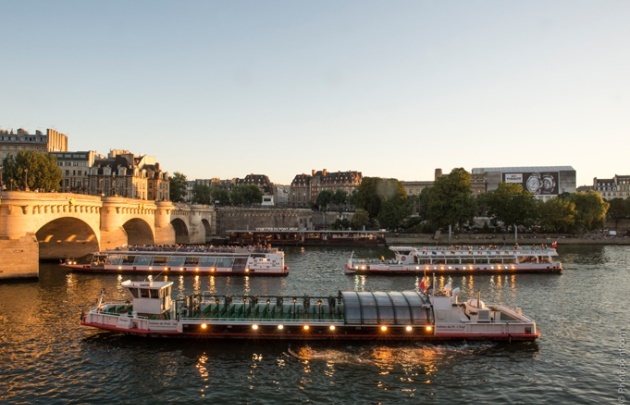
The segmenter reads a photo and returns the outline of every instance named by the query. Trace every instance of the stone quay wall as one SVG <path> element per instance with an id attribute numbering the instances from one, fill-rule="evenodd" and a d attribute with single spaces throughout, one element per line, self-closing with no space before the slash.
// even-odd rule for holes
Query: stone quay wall
<path id="1" fill-rule="evenodd" d="M 250 208 L 234 207 L 216 207 L 216 234 L 220 236 L 225 236 L 228 230 L 255 230 L 259 228 L 313 228 L 313 211 L 309 209 L 297 208 L 271 207 L 254 207 Z"/>

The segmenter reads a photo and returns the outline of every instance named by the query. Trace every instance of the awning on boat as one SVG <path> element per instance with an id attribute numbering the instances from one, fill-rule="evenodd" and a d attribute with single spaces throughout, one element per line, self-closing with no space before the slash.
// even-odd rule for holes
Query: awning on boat
<path id="1" fill-rule="evenodd" d="M 341 292 L 344 305 L 344 316 L 347 324 L 368 325 L 423 325 L 428 322 L 427 311 L 423 306 L 428 303 L 420 293 L 413 291 L 391 292 L 366 292 L 345 291 Z"/>

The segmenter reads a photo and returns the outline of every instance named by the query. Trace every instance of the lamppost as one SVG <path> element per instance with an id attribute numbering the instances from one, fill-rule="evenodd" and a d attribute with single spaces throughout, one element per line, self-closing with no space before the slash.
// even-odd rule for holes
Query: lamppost
<path id="1" fill-rule="evenodd" d="M 28 168 L 26 168 L 24 169 L 25 179 L 25 191 L 30 191 L 28 184 Z"/>

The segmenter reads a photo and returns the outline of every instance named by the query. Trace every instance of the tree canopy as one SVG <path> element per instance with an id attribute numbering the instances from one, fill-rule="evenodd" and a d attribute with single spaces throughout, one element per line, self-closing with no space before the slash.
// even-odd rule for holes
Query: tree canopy
<path id="1" fill-rule="evenodd" d="M 179 172 L 175 172 L 169 179 L 170 200 L 174 202 L 185 202 L 186 192 L 187 179 L 185 175 Z"/>
<path id="2" fill-rule="evenodd" d="M 210 187 L 204 184 L 196 184 L 193 188 L 193 203 L 210 205 L 212 203 L 212 199 Z"/>
<path id="3" fill-rule="evenodd" d="M 232 205 L 243 205 L 260 204 L 262 201 L 263 192 L 258 186 L 249 184 L 249 185 L 242 184 L 234 186 L 230 193 L 230 198 Z"/>
<path id="4" fill-rule="evenodd" d="M 373 220 L 378 220 L 378 226 L 390 229 L 395 229 L 401 226 L 402 221 L 411 213 L 410 207 L 407 203 L 407 194 L 401 182 L 396 179 L 386 179 L 371 177 L 364 177 L 356 193 L 352 198 L 355 205 L 355 209 L 361 209 L 368 213 L 370 222 L 376 224 Z"/>
<path id="5" fill-rule="evenodd" d="M 29 150 L 19 152 L 15 155 L 10 155 L 5 158 L 2 163 L 3 167 L 3 184 L 8 188 L 35 190 L 46 192 L 59 190 L 61 185 L 62 173 L 60 169 L 57 165 L 56 157 L 50 154 L 38 151 Z"/>
<path id="6" fill-rule="evenodd" d="M 450 174 L 438 178 L 428 192 L 429 195 L 427 205 L 427 216 L 429 220 L 439 227 L 450 226 L 460 226 L 465 222 L 472 221 L 475 210 L 475 205 L 470 186 L 471 174 L 462 168 L 452 169 Z"/>
<path id="7" fill-rule="evenodd" d="M 610 205 L 602 199 L 601 195 L 592 190 L 587 192 L 579 192 L 568 195 L 565 200 L 573 203 L 576 207 L 575 226 L 578 232 L 590 231 L 603 228 L 605 221 L 606 214 Z"/>
<path id="8" fill-rule="evenodd" d="M 535 198 L 531 192 L 523 189 L 521 184 L 501 182 L 496 190 L 486 193 L 484 200 L 488 208 L 488 213 L 507 226 L 516 225 L 527 225 L 533 223 L 537 212 L 537 203 Z"/>
<path id="9" fill-rule="evenodd" d="M 571 232 L 574 226 L 576 214 L 577 214 L 575 204 L 565 199 L 559 198 L 553 198 L 549 200 L 538 204 L 538 222 L 545 232 Z"/>
<path id="10" fill-rule="evenodd" d="M 607 213 L 607 217 L 613 220 L 615 224 L 615 230 L 619 225 L 619 221 L 623 219 L 630 219 L 630 199 L 615 198 L 609 201 L 610 206 Z"/>

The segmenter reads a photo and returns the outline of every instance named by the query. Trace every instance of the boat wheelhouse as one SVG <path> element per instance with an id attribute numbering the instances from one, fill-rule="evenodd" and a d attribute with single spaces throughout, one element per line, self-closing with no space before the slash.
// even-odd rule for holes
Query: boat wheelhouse
<path id="1" fill-rule="evenodd" d="M 456 247 L 445 247 L 435 246 L 427 247 L 391 246 L 390 250 L 394 252 L 394 258 L 387 260 L 382 257 L 378 259 L 367 259 L 354 257 L 354 251 L 344 266 L 347 274 L 381 274 L 386 275 L 434 272 L 441 275 L 466 274 L 536 273 L 560 273 L 563 268 L 561 262 L 556 260 L 558 256 L 556 249 L 536 246 L 528 247 L 480 247 L 476 246 Z"/>
<path id="2" fill-rule="evenodd" d="M 275 248 L 267 249 L 252 249 L 223 247 L 201 251 L 139 250 L 113 250 L 97 252 L 92 255 L 89 263 L 79 264 L 72 260 L 68 260 L 61 265 L 78 272 L 118 273 L 126 272 L 139 273 L 164 273 L 224 275 L 271 276 L 287 276 L 289 270 L 284 261 L 284 252 Z"/>
<path id="3" fill-rule="evenodd" d="M 192 294 L 177 300 L 171 300 L 172 281 L 152 281 L 125 281 L 121 284 L 131 293 L 133 300 L 105 302 L 103 291 L 96 307 L 81 315 L 81 325 L 133 335 L 151 337 L 176 337 L 202 339 L 268 339 L 303 340 L 377 340 L 381 341 L 418 340 L 434 341 L 460 339 L 473 340 L 534 340 L 540 336 L 535 321 L 523 315 L 521 310 L 483 303 L 479 297 L 460 303 L 458 299 L 459 288 L 451 291 L 449 283 L 441 292 L 432 295 L 419 291 L 378 291 L 372 292 L 342 291 L 330 296 L 279 296 Z"/>

